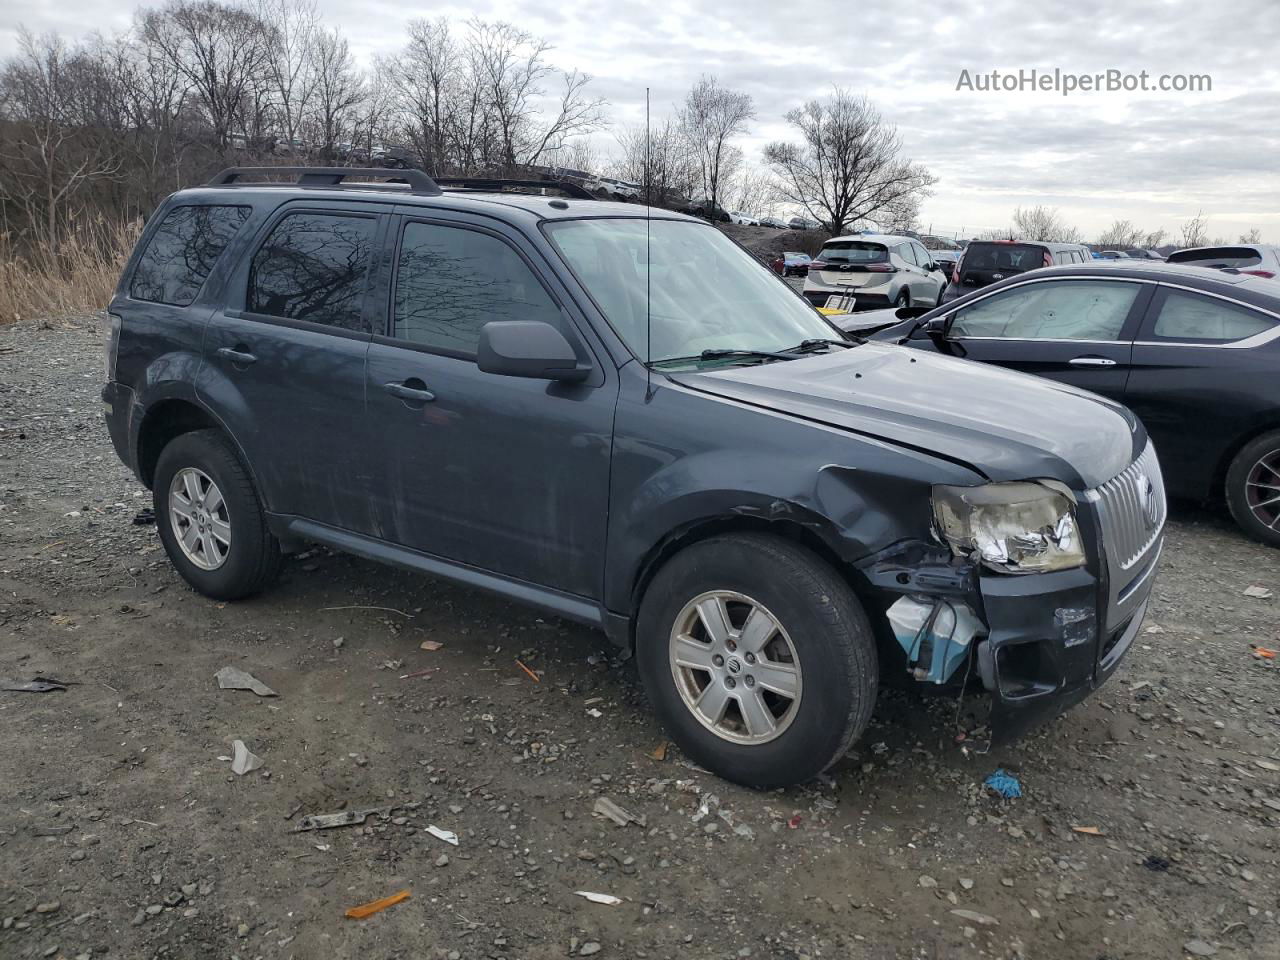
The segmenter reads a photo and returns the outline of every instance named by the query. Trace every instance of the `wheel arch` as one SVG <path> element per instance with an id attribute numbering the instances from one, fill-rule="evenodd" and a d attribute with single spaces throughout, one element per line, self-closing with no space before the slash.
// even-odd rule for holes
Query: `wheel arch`
<path id="1" fill-rule="evenodd" d="M 1232 464 L 1244 447 L 1263 435 L 1280 429 L 1280 418 L 1255 424 L 1235 438 L 1225 448 L 1213 473 L 1209 493 L 1210 497 L 1226 497 L 1226 480 Z"/>
<path id="2" fill-rule="evenodd" d="M 184 397 L 170 397 L 148 407 L 139 425 L 135 446 L 138 477 L 148 489 L 152 488 L 157 463 L 165 446 L 180 435 L 202 429 L 216 429 L 229 439 L 244 467 L 252 479 L 256 488 L 260 490 L 252 465 L 245 456 L 243 448 L 225 424 L 206 407 L 192 399 Z"/>
<path id="3" fill-rule="evenodd" d="M 638 614 L 646 592 L 658 572 L 679 553 L 696 544 L 722 535 L 744 533 L 769 534 L 806 548 L 830 567 L 865 605 L 871 591 L 869 585 L 852 565 L 843 559 L 833 543 L 820 533 L 821 526 L 789 518 L 772 519 L 759 516 L 735 514 L 724 514 L 691 521 L 669 532 L 651 546 L 635 569 L 631 586 L 627 647 L 634 649 Z"/>

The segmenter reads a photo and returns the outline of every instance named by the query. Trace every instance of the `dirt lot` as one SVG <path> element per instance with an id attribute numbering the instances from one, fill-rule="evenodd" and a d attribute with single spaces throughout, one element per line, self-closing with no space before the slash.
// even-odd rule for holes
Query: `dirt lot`
<path id="1" fill-rule="evenodd" d="M 1280 957 L 1280 673 L 1250 645 L 1280 646 L 1280 553 L 1245 541 L 1218 513 L 1176 509 L 1148 627 L 1122 671 L 1099 695 L 1029 740 L 993 755 L 967 754 L 951 742 L 954 704 L 885 694 L 869 733 L 829 780 L 786 792 L 751 793 L 689 767 L 673 747 L 661 761 L 647 755 L 663 742 L 630 664 L 613 661 L 604 637 L 491 598 L 323 551 L 290 560 L 280 586 L 256 601 L 223 605 L 192 594 L 166 563 L 153 527 L 131 523 L 150 499 L 110 451 L 99 413 L 99 334 L 91 321 L 0 328 L 0 678 L 75 680 L 64 693 L 0 693 L 0 957 L 247 958 L 698 958 L 1065 957 Z M 295 833 L 305 815 L 380 807 L 363 825 Z M 251 672 L 280 696 L 218 689 L 213 674 L 228 664 Z M 1006 802 L 983 790 L 983 779 L 1001 765 L 1019 776 L 1025 796 Z M 366 920 L 345 919 L 345 909 L 409 888 L 412 897 Z M 260 770 L 236 777 L 227 759 L 237 737 L 265 762 Z M 591 814 L 605 796 L 643 820 L 624 827 Z M 575 890 L 615 894 L 621 905 L 588 903 Z M 458 833 L 456 848 L 426 832 L 428 824 Z M 1243 595 L 1254 584 L 1272 589 L 1268 600 Z"/>

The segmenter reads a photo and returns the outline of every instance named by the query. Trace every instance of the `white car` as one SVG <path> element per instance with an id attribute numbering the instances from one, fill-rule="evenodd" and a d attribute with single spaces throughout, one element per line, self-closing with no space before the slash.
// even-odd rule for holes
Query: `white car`
<path id="1" fill-rule="evenodd" d="M 1222 246 L 1190 248 L 1177 251 L 1169 255 L 1167 262 L 1189 264 L 1259 276 L 1271 279 L 1280 278 L 1280 247 L 1261 244 L 1236 244 Z"/>
<path id="2" fill-rule="evenodd" d="M 825 306 L 829 298 L 853 296 L 856 308 L 877 307 L 936 306 L 946 285 L 946 276 L 928 251 L 915 239 L 903 236 L 879 234 L 858 234 L 836 237 L 826 242 L 809 266 L 802 294 L 817 307 Z"/>
<path id="3" fill-rule="evenodd" d="M 610 177 L 599 176 L 591 183 L 587 184 L 587 188 L 593 193 L 606 196 L 604 198 L 622 201 L 631 201 L 639 199 L 643 192 L 643 186 Z"/>
<path id="4" fill-rule="evenodd" d="M 730 221 L 736 224 L 759 226 L 761 221 L 743 213 L 735 211 L 729 211 Z"/>

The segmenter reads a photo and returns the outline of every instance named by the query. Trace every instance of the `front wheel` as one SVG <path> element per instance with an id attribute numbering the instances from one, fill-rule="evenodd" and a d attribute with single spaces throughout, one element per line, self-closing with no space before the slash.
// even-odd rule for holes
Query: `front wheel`
<path id="1" fill-rule="evenodd" d="M 1226 477 L 1226 498 L 1233 517 L 1241 528 L 1256 540 L 1271 546 L 1280 547 L 1280 429 L 1264 434 L 1245 445 L 1233 460 Z"/>
<path id="2" fill-rule="evenodd" d="M 909 289 L 904 287 L 895 300 L 893 304 L 894 309 L 906 308 L 911 306 L 911 295 Z"/>
<path id="3" fill-rule="evenodd" d="M 855 595 L 827 564 L 804 548 L 772 536 L 749 534 L 718 537 L 697 543 L 676 555 L 657 573 L 641 604 L 637 633 L 638 669 L 665 729 L 691 759 L 728 780 L 761 789 L 794 784 L 813 778 L 844 755 L 869 722 L 878 686 L 878 666 L 871 628 Z"/>

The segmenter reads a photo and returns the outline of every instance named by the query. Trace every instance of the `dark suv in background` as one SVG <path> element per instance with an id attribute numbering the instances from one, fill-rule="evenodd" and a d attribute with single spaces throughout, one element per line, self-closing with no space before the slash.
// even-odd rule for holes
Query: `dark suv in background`
<path id="1" fill-rule="evenodd" d="M 453 181 L 448 191 L 419 171 L 271 168 L 226 171 L 210 185 L 172 195 L 153 216 L 112 299 L 105 417 L 116 451 L 153 492 L 159 535 L 178 573 L 208 597 L 239 599 L 268 585 L 286 553 L 309 541 L 482 588 L 599 628 L 637 656 L 639 671 L 663 723 L 692 760 L 741 783 L 770 787 L 811 777 L 841 757 L 868 723 L 882 675 L 945 688 L 980 682 L 993 695 L 993 730 L 1005 735 L 1077 701 L 1113 673 L 1140 628 L 1162 543 L 1164 504 L 1160 470 L 1142 427 L 1122 406 L 1033 378 L 884 344 L 847 341 L 768 269 L 713 226 L 678 214 L 586 199 L 585 191 L 515 193 L 509 183 Z"/>

